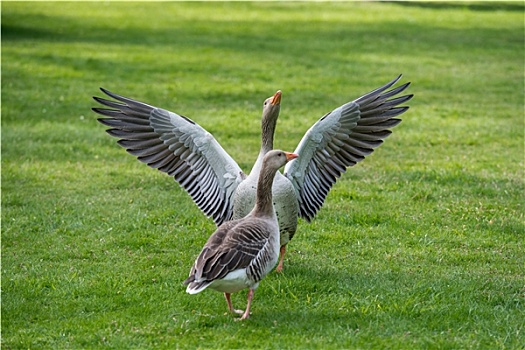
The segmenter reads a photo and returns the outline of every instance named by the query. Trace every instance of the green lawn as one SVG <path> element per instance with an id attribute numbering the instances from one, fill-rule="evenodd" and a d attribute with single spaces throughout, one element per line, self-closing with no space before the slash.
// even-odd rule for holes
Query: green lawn
<path id="1" fill-rule="evenodd" d="M 521 349 L 525 348 L 524 151 L 524 3 L 380 3 L 376 2 L 280 3 L 2 2 L 2 349 L 147 349 L 201 348 L 350 349 Z M 170 177 L 144 166 L 117 145 L 90 109 L 97 104 L 90 98 L 103 88 L 187 115 L 211 132 L 246 172 L 256 159 L 259 143 L 262 101 L 280 88 L 284 94 L 275 146 L 292 152 L 306 130 L 323 114 L 403 73 L 415 96 L 401 124 L 374 154 L 347 172 L 336 184 L 313 223 L 299 222 L 298 233 L 289 245 L 283 274 L 270 273 L 255 294 L 251 319 L 235 323 L 221 294 L 209 291 L 190 297 L 181 283 L 214 226 Z M 235 307 L 245 307 L 245 291 L 233 296 Z"/>

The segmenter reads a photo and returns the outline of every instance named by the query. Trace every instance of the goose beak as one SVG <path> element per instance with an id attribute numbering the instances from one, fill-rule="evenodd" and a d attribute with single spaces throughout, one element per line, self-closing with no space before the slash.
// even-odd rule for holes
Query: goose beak
<path id="1" fill-rule="evenodd" d="M 294 159 L 299 157 L 299 155 L 297 154 L 285 152 L 285 154 L 288 162 L 289 161 L 290 161 Z"/>
<path id="2" fill-rule="evenodd" d="M 280 104 L 281 100 L 281 96 L 282 94 L 281 90 L 278 90 L 273 96 L 271 102 L 272 105 L 275 105 Z"/>

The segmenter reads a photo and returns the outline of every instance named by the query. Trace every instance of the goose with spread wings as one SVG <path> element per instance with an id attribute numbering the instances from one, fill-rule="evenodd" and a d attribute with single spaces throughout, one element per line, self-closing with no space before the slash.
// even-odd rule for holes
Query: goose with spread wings
<path id="1" fill-rule="evenodd" d="M 103 124 L 110 127 L 107 131 L 110 135 L 120 139 L 117 143 L 141 161 L 171 176 L 187 191 L 199 208 L 219 225 L 228 220 L 241 218 L 249 213 L 255 204 L 256 187 L 264 155 L 273 149 L 274 132 L 280 110 L 281 90 L 264 101 L 261 128 L 261 148 L 257 159 L 249 175 L 245 174 L 239 166 L 210 133 L 187 117 L 122 96 L 101 88 L 104 93 L 117 101 L 94 97 L 96 101 L 106 107 L 92 109 L 104 117 L 97 119 Z M 407 89 L 410 83 L 392 87 L 400 80 L 400 76 L 378 88 L 325 114 L 304 135 L 294 152 L 301 156 L 286 164 L 283 173 L 277 172 L 272 188 L 274 205 L 280 228 L 281 238 L 280 260 L 276 270 L 281 272 L 287 244 L 296 232 L 298 217 L 311 221 L 322 206 L 331 188 L 348 167 L 355 165 L 373 152 L 402 120 L 397 118 L 409 108 L 403 104 L 413 98 L 412 94 L 397 96 Z"/>

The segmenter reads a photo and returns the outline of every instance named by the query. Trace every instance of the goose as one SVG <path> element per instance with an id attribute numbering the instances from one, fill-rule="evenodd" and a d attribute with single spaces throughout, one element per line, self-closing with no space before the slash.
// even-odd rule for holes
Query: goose
<path id="1" fill-rule="evenodd" d="M 196 294 L 208 288 L 224 293 L 230 312 L 242 314 L 241 320 L 248 318 L 254 293 L 260 282 L 277 263 L 279 257 L 280 237 L 279 226 L 272 201 L 272 183 L 277 170 L 291 160 L 297 158 L 297 154 L 276 150 L 267 152 L 263 159 L 258 180 L 255 205 L 248 215 L 240 219 L 225 222 L 210 236 L 191 269 L 189 276 L 183 283 L 188 285 L 186 291 L 190 294 Z M 230 295 L 248 287 L 247 306 L 244 312 L 233 308 Z"/>
<path id="2" fill-rule="evenodd" d="M 117 101 L 94 97 L 105 108 L 93 108 L 93 111 L 103 116 L 97 120 L 110 128 L 106 131 L 112 136 L 120 139 L 117 143 L 141 161 L 173 177 L 189 194 L 200 209 L 218 225 L 226 221 L 246 216 L 254 206 L 257 183 L 264 155 L 273 148 L 273 139 L 281 102 L 282 92 L 278 91 L 264 101 L 261 125 L 261 148 L 252 170 L 247 175 L 209 132 L 187 117 L 122 96 L 101 88 L 101 91 Z M 396 117 L 408 111 L 409 106 L 399 106 L 413 98 L 412 94 L 396 97 L 409 86 L 410 82 L 391 88 L 401 79 L 400 75 L 388 83 L 330 111 L 313 124 L 300 141 L 294 153 L 301 154 L 300 158 L 287 163 L 282 174 L 278 172 L 274 179 L 273 198 L 281 234 L 280 261 L 275 271 L 282 272 L 286 246 L 296 232 L 299 217 L 310 222 L 321 208 L 331 188 L 348 167 L 355 165 L 373 152 L 391 133 L 391 129 L 402 121 Z"/>

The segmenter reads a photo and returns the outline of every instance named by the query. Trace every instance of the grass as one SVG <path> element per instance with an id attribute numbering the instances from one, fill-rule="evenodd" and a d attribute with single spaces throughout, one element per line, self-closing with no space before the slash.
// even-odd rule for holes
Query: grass
<path id="1" fill-rule="evenodd" d="M 520 349 L 524 347 L 525 290 L 523 234 L 524 172 L 524 46 L 523 3 L 498 3 L 294 3 L 232 3 L 2 2 L 2 347 L 6 349 L 37 348 L 143 348 L 413 349 Z M 257 290 L 250 320 L 235 323 L 221 295 L 212 291 L 189 297 L 182 286 L 193 260 L 214 228 L 173 180 L 137 162 L 107 136 L 91 110 L 99 86 L 187 115 L 210 131 L 247 172 L 258 154 L 261 101 L 282 88 L 283 99 L 275 146 L 292 151 L 309 126 L 328 111 L 392 79 L 402 72 L 415 96 L 400 125 L 382 147 L 339 180 L 313 224 L 300 221 L 298 233 L 289 246 L 283 274 L 270 273 Z M 245 306 L 245 292 L 232 299 L 238 308 Z"/>

